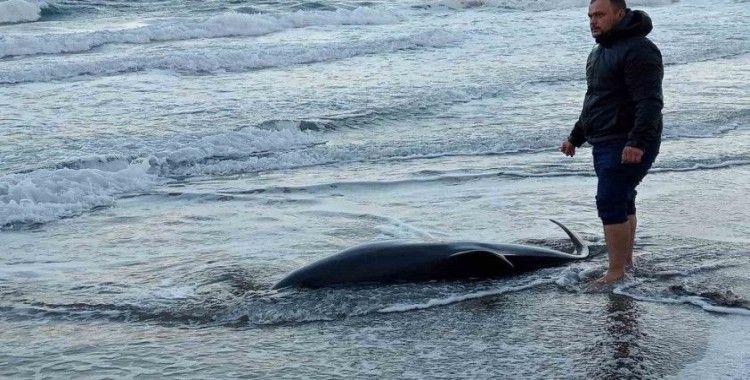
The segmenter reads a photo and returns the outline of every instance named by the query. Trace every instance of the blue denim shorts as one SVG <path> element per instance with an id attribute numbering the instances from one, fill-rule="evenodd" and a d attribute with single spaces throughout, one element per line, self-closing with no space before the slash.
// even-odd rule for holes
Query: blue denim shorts
<path id="1" fill-rule="evenodd" d="M 623 140 L 613 140 L 594 144 L 592 151 L 595 171 L 598 178 L 596 201 L 598 214 L 604 225 L 625 223 L 628 215 L 636 215 L 635 200 L 637 193 L 636 188 L 648 172 L 659 152 L 659 142 L 646 147 L 640 164 L 622 164 L 622 152 L 627 142 Z"/>

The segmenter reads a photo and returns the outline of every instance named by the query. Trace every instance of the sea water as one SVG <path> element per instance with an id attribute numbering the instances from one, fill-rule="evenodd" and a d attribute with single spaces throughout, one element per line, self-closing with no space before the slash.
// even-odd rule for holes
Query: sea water
<path id="1" fill-rule="evenodd" d="M 315 1 L 50 1 L 6 0 L 0 7 L 0 377 L 288 378 L 747 378 L 750 374 L 750 44 L 747 28 L 748 2 L 732 0 L 632 0 L 629 6 L 649 12 L 655 27 L 650 36 L 664 56 L 664 136 L 660 156 L 638 191 L 639 227 L 634 271 L 625 283 L 595 291 L 585 285 L 606 269 L 606 256 L 505 279 L 314 290 L 268 290 L 288 272 L 353 245 L 381 240 L 518 242 L 571 250 L 564 234 L 546 219 L 556 218 L 582 234 L 596 252 L 605 251 L 594 203 L 595 183 L 589 147 L 580 148 L 572 160 L 557 151 L 579 114 L 585 89 L 585 60 L 594 43 L 587 28 L 586 0 L 532 1 L 501 0 Z"/>

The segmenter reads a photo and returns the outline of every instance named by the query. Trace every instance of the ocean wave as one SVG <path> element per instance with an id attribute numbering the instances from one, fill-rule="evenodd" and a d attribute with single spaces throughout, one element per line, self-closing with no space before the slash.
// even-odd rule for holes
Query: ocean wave
<path id="1" fill-rule="evenodd" d="M 371 189 L 379 187 L 386 188 L 407 185 L 439 182 L 454 183 L 468 182 L 486 178 L 501 178 L 514 179 L 568 177 L 592 177 L 596 174 L 587 169 L 569 169 L 562 170 L 541 170 L 537 172 L 526 172 L 519 170 L 509 170 L 451 174 L 447 172 L 434 171 L 428 175 L 422 175 L 415 173 L 412 177 L 400 179 L 388 180 L 339 181 L 297 186 L 275 186 L 249 189 L 234 193 L 229 191 L 225 194 L 253 194 L 262 193 L 266 194 L 285 193 L 312 193 L 329 191 L 334 189 L 339 192 L 343 189 Z M 737 162 L 729 162 L 722 165 L 702 166 L 697 164 L 690 168 L 655 168 L 652 172 L 660 173 L 694 171 L 728 168 L 738 166 Z M 424 159 L 433 157 L 422 157 L 412 156 L 411 159 Z M 681 275 L 678 273 L 664 272 L 663 275 Z M 742 166 L 750 165 L 750 161 L 742 163 Z M 489 155 L 486 153 L 478 153 L 477 155 Z M 404 160 L 404 158 L 391 158 L 399 160 Z M 512 154 L 515 152 L 507 152 L 503 154 Z"/>
<path id="2" fill-rule="evenodd" d="M 33 169 L 0 177 L 0 227 L 12 227 L 50 222 L 57 219 L 79 215 L 89 210 L 114 204 L 116 197 L 134 193 L 146 192 L 164 178 L 172 178 L 183 174 L 187 168 L 215 165 L 222 161 L 242 160 L 248 157 L 262 157 L 270 152 L 282 152 L 321 143 L 321 138 L 309 132 L 293 128 L 275 129 L 246 128 L 240 131 L 212 135 L 201 138 L 189 146 L 176 144 L 168 147 L 165 151 L 142 157 L 123 157 L 113 156 L 81 158 L 57 164 L 50 168 Z"/>
<path id="3" fill-rule="evenodd" d="M 44 223 L 67 217 L 77 216 L 94 209 L 113 205 L 118 197 L 124 197 L 130 194 L 147 194 L 158 184 L 170 179 L 249 173 L 314 166 L 337 161 L 349 161 L 359 159 L 347 155 L 344 148 L 327 153 L 313 150 L 307 152 L 288 147 L 282 152 L 239 152 L 242 146 L 236 146 L 237 151 L 223 153 L 219 151 L 229 149 L 219 144 L 212 147 L 210 143 L 205 146 L 191 146 L 132 160 L 117 157 L 82 159 L 56 165 L 55 169 L 39 169 L 0 177 L 0 228 L 13 228 Z M 246 194 L 298 191 L 315 191 L 316 186 L 295 188 L 270 188 L 247 190 Z M 231 199 L 233 194 L 207 195 L 213 199 Z M 341 183 L 340 187 L 366 185 L 367 181 L 360 183 Z M 400 181 L 393 181 L 393 183 L 373 182 L 373 185 L 392 185 Z M 185 194 L 169 192 L 169 196 L 181 195 L 184 199 Z M 332 185 L 318 185 L 322 189 Z"/>
<path id="4" fill-rule="evenodd" d="M 189 146 L 176 146 L 164 152 L 156 153 L 148 158 L 151 172 L 167 177 L 191 177 L 191 172 L 183 169 L 219 165 L 224 162 L 229 162 L 249 160 L 261 160 L 272 155 L 285 154 L 293 155 L 302 148 L 306 148 L 325 143 L 321 136 L 311 133 L 307 130 L 298 129 L 293 127 L 277 129 L 267 129 L 253 127 L 234 132 L 218 134 L 204 137 Z"/>
<path id="5" fill-rule="evenodd" d="M 41 8 L 41 21 L 53 20 L 58 19 L 62 17 L 70 14 L 74 12 L 72 9 L 64 5 L 53 3 L 44 2 Z M 75 13 L 84 13 L 91 8 L 84 6 L 83 7 L 79 6 L 75 8 Z"/>
<path id="6" fill-rule="evenodd" d="M 307 0 L 309 1 L 304 1 L 295 3 L 291 6 L 292 9 L 309 10 L 307 9 L 326 10 L 332 10 L 336 8 L 332 5 L 317 1 L 311 1 Z"/>
<path id="7" fill-rule="evenodd" d="M 20 0 L 9 0 L 0 2 L 0 24 L 7 23 L 14 23 L 31 22 L 39 20 L 41 16 L 42 8 L 45 4 L 43 2 L 39 2 Z"/>
<path id="8" fill-rule="evenodd" d="M 37 64 L 33 65 L 23 62 L 15 62 L 0 73 L 0 84 L 12 84 L 30 82 L 61 80 L 81 76 L 103 76 L 151 70 L 168 70 L 188 74 L 199 74 L 223 71 L 235 72 L 339 60 L 369 54 L 383 54 L 412 49 L 447 47 L 461 40 L 461 34 L 438 30 L 385 39 L 305 45 L 266 46 L 258 45 L 246 48 L 227 50 L 205 49 L 196 51 L 159 54 L 124 56 L 100 59 L 82 58 L 75 62 Z"/>
<path id="9" fill-rule="evenodd" d="M 116 195 L 140 191 L 150 188 L 157 178 L 149 173 L 147 161 L 141 160 L 123 166 L 117 170 L 83 169 L 41 169 L 26 173 L 12 174 L 0 177 L 0 227 L 45 223 L 62 218 L 76 216 L 95 208 L 112 205 Z"/>
<path id="10" fill-rule="evenodd" d="M 501 172 L 495 171 L 479 173 L 451 174 L 437 171 L 433 171 L 430 175 L 420 175 L 416 172 L 415 177 L 393 180 L 338 181 L 298 186 L 275 186 L 249 189 L 238 191 L 223 192 L 222 194 L 231 194 L 243 195 L 247 194 L 304 193 L 311 193 L 329 191 L 340 191 L 344 189 L 368 189 L 393 187 L 397 186 L 435 182 L 457 183 L 474 181 L 478 179 L 504 177 L 511 179 L 516 178 L 560 177 L 565 176 L 595 176 L 588 171 L 558 172 L 541 173 L 537 175 L 511 171 Z"/>
<path id="11" fill-rule="evenodd" d="M 207 161 L 197 162 L 193 165 L 174 166 L 169 168 L 169 176 L 186 177 L 243 174 L 247 173 L 323 165 L 332 163 L 375 162 L 381 163 L 439 159 L 455 157 L 510 156 L 521 154 L 552 154 L 556 149 L 549 147 L 555 143 L 531 135 L 527 141 L 507 140 L 500 136 L 489 145 L 483 138 L 462 140 L 461 144 L 447 146 L 440 140 L 423 142 L 420 146 L 409 145 L 399 146 L 383 146 L 375 144 L 354 146 L 331 144 L 320 142 L 296 149 L 262 155 L 254 155 L 238 160 Z M 380 187 L 389 187 L 432 182 L 467 182 L 485 178 L 500 178 L 515 179 L 569 177 L 591 177 L 596 175 L 584 162 L 574 165 L 559 163 L 508 161 L 504 167 L 485 170 L 434 170 L 407 174 L 403 177 L 388 179 L 376 178 L 346 181 L 323 182 L 297 186 L 267 187 L 248 190 L 253 193 L 323 192 L 333 189 L 354 189 Z M 720 170 L 750 165 L 750 159 L 742 151 L 735 154 L 723 154 L 716 157 L 697 158 L 667 157 L 652 168 L 651 173 L 655 175 L 671 173 Z M 326 130 L 318 129 L 323 133 L 316 135 L 323 139 Z M 299 130 L 296 123 L 290 127 Z"/>
<path id="12" fill-rule="evenodd" d="M 500 146 L 484 151 L 446 152 L 442 153 L 423 151 L 415 147 L 392 148 L 379 147 L 322 146 L 318 149 L 302 149 L 248 156 L 238 160 L 204 160 L 200 162 L 194 161 L 187 165 L 171 166 L 161 174 L 178 178 L 241 174 L 299 168 L 337 163 L 348 163 L 368 161 L 385 162 L 434 159 L 438 158 L 488 156 L 536 152 L 540 153 L 553 150 L 543 149 L 502 150 Z M 415 177 L 385 181 L 381 180 L 363 181 L 346 181 L 295 187 L 286 187 L 254 189 L 253 192 L 288 192 L 293 191 L 312 192 L 329 188 L 370 188 L 378 186 L 395 186 L 431 182 L 467 182 L 479 179 L 501 177 L 511 179 L 569 177 L 593 177 L 596 173 L 585 167 L 564 167 L 552 165 L 541 165 L 537 167 L 515 168 L 511 166 L 506 169 L 464 173 L 454 173 L 435 171 L 427 175 L 415 174 Z M 717 170 L 750 165 L 750 160 L 731 160 L 726 162 L 706 163 L 682 163 L 680 167 L 661 166 L 652 168 L 651 173 L 663 173 Z"/>
<path id="13" fill-rule="evenodd" d="M 293 169 L 337 163 L 376 162 L 388 162 L 431 159 L 462 156 L 466 157 L 510 154 L 534 151 L 533 149 L 506 149 L 501 141 L 492 146 L 481 146 L 481 142 L 476 143 L 468 142 L 465 146 L 452 148 L 445 152 L 443 142 L 436 142 L 427 146 L 394 146 L 366 145 L 356 146 L 319 143 L 304 147 L 273 152 L 248 154 L 236 159 L 216 159 L 209 157 L 203 160 L 187 160 L 178 165 L 163 165 L 161 161 L 152 161 L 152 164 L 159 165 L 163 170 L 162 175 L 177 178 L 243 174 L 278 170 Z M 566 169 L 530 172 L 512 168 L 501 172 L 494 171 L 489 173 L 449 176 L 453 179 L 475 179 L 479 176 L 534 177 L 546 177 L 580 175 L 585 176 L 594 175 L 586 171 L 573 171 Z M 352 182 L 353 187 L 368 182 Z M 393 183 L 402 183 L 406 181 L 396 181 Z M 424 177 L 417 181 L 425 181 Z M 406 182 L 414 180 L 409 178 Z"/>
<path id="14" fill-rule="evenodd" d="M 242 194 L 339 191 L 343 188 L 353 189 L 397 186 L 430 182 L 467 182 L 485 178 L 500 178 L 515 179 L 566 177 L 590 177 L 595 175 L 585 163 L 577 164 L 549 163 L 545 161 L 512 159 L 513 155 L 531 153 L 541 158 L 554 152 L 549 142 L 532 136 L 525 141 L 498 139 L 489 145 L 483 136 L 463 140 L 460 144 L 447 144 L 441 138 L 416 144 L 340 144 L 331 139 L 331 133 L 317 124 L 308 128 L 305 123 L 274 121 L 234 131 L 214 134 L 192 139 L 166 140 L 152 150 L 125 155 L 94 156 L 73 159 L 0 177 L 0 226 L 14 226 L 52 221 L 56 219 L 78 215 L 94 208 L 112 205 L 116 198 L 133 194 L 149 194 L 157 184 L 172 180 L 257 173 L 332 164 L 349 164 L 361 162 L 406 162 L 412 160 L 430 160 L 451 157 L 476 157 L 501 155 L 508 158 L 503 166 L 481 170 L 432 170 L 425 172 L 405 173 L 400 177 L 385 179 L 377 177 L 348 181 L 327 181 L 305 185 L 260 187 L 237 193 L 214 194 L 215 199 L 227 199 Z M 708 158 L 679 159 L 660 161 L 651 171 L 655 175 L 662 173 L 713 170 L 750 165 L 750 159 L 741 153 Z"/>
<path id="15" fill-rule="evenodd" d="M 187 144 L 183 142 L 166 143 L 161 150 L 139 156 L 98 156 L 79 158 L 57 163 L 47 167 L 31 169 L 0 177 L 0 225 L 7 228 L 49 222 L 57 219 L 76 216 L 96 208 L 113 205 L 118 197 L 148 193 L 155 186 L 167 180 L 206 176 L 250 173 L 321 165 L 333 162 L 352 162 L 371 159 L 394 160 L 423 157 L 431 154 L 420 147 L 389 148 L 375 147 L 328 146 L 326 131 L 300 127 L 298 123 L 262 123 L 261 126 L 205 136 Z"/>
<path id="16" fill-rule="evenodd" d="M 0 40 L 0 58 L 11 56 L 84 52 L 103 45 L 119 43 L 144 44 L 152 42 L 243 36 L 258 36 L 291 29 L 327 25 L 367 25 L 397 23 L 401 18 L 391 13 L 371 8 L 360 7 L 352 10 L 340 9 L 333 11 L 300 11 L 279 15 L 261 14 L 227 13 L 211 17 L 203 21 L 174 21 L 162 22 L 130 29 L 118 30 L 107 30 L 90 32 L 11 36 L 6 36 Z M 39 18 L 40 7 L 21 0 L 10 0 L 14 2 L 23 3 L 36 8 L 35 20 Z M 3 19 L 2 3 L 0 3 L 0 23 Z"/>
<path id="17" fill-rule="evenodd" d="M 488 7 L 528 11 L 544 11 L 560 9 L 579 8 L 587 7 L 590 1 L 586 0 L 560 0 L 556 1 L 534 0 L 442 0 L 437 2 L 432 2 L 428 4 L 418 5 L 419 8 L 431 7 L 436 5 L 456 9 L 466 9 L 482 7 Z M 662 6 L 676 3 L 680 0 L 628 0 L 628 6 Z"/>
<path id="18" fill-rule="evenodd" d="M 721 157 L 717 159 L 699 160 L 678 163 L 674 163 L 674 166 L 659 166 L 655 167 L 650 170 L 651 173 L 680 172 L 686 172 L 710 170 L 717 170 L 750 165 L 750 159 L 740 158 L 742 157 L 734 158 Z"/>
<path id="19" fill-rule="evenodd" d="M 53 169 L 40 169 L 0 177 L 0 225 L 9 226 L 48 222 L 56 219 L 78 215 L 94 208 L 112 205 L 117 197 L 130 193 L 145 194 L 152 190 L 155 185 L 168 180 L 243 174 L 318 166 L 333 163 L 347 163 L 377 160 L 382 162 L 432 159 L 436 157 L 457 156 L 456 152 L 435 153 L 436 147 L 414 147 L 390 148 L 379 146 L 364 146 L 360 147 L 329 145 L 323 137 L 323 132 L 290 128 L 277 131 L 254 128 L 248 130 L 205 137 L 189 145 L 180 145 L 143 157 L 101 157 L 75 160 L 55 165 Z M 416 173 L 400 179 L 386 180 L 380 179 L 315 183 L 309 185 L 260 187 L 237 192 L 204 195 L 219 200 L 226 200 L 238 195 L 300 192 L 311 193 L 357 188 L 389 187 L 432 182 L 467 182 L 485 178 L 504 178 L 513 179 L 594 176 L 594 172 L 584 167 L 578 168 L 538 165 L 516 170 L 511 166 L 506 169 L 474 172 L 432 171 L 424 174 Z M 688 167 L 655 167 L 653 173 L 679 172 L 726 168 L 740 165 L 750 165 L 750 161 L 731 160 L 723 163 L 705 164 L 692 164 Z M 519 153 L 507 151 L 477 152 L 475 147 L 474 152 L 465 151 L 465 156 L 474 156 Z M 170 192 L 169 196 L 184 195 Z"/>

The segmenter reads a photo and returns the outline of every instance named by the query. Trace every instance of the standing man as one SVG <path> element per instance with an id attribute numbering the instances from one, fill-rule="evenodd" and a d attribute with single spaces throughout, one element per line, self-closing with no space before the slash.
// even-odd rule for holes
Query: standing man
<path id="1" fill-rule="evenodd" d="M 637 221 L 635 206 L 636 187 L 645 176 L 659 152 L 662 129 L 662 114 L 663 100 L 662 91 L 663 65 L 660 51 L 646 36 L 652 29 L 652 21 L 645 12 L 629 10 L 623 0 L 591 0 L 588 12 L 591 32 L 597 43 L 589 55 L 586 67 L 587 89 L 581 114 L 570 135 L 560 149 L 567 156 L 574 156 L 576 148 L 587 141 L 593 145 L 593 161 L 598 180 L 596 200 L 598 214 L 603 224 L 609 262 L 608 271 L 596 283 L 607 284 L 623 279 L 626 268 L 632 265 L 632 255 Z"/>

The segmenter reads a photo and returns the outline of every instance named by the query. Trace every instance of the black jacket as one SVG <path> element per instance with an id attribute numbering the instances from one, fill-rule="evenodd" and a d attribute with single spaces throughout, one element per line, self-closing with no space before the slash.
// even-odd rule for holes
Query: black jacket
<path id="1" fill-rule="evenodd" d="M 579 146 L 586 141 L 593 143 L 615 139 L 627 139 L 627 145 L 643 149 L 661 139 L 663 98 L 662 91 L 663 65 L 660 51 L 646 36 L 652 29 L 652 21 L 645 12 L 627 10 L 623 19 L 608 33 L 597 38 L 597 44 L 589 55 L 586 68 L 587 90 L 581 114 L 568 139 L 574 146 Z"/>

